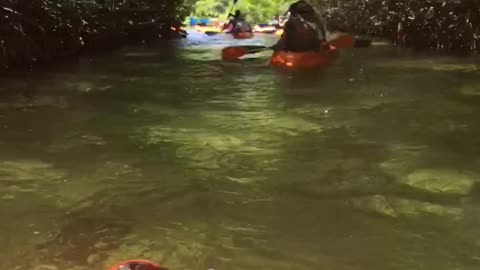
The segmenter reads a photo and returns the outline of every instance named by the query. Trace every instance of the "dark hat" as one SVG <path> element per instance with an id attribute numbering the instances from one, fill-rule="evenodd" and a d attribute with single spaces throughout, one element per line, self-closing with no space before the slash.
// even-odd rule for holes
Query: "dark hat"
<path id="1" fill-rule="evenodd" d="M 308 14 L 316 13 L 312 6 L 305 1 L 304 0 L 300 0 L 300 1 L 294 3 L 290 6 L 289 11 L 293 13 Z"/>

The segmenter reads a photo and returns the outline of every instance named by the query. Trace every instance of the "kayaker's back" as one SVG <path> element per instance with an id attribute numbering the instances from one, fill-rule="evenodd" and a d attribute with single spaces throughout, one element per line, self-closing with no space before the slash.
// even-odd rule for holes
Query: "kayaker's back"
<path id="1" fill-rule="evenodd" d="M 249 33 L 253 32 L 253 29 L 250 24 L 246 21 L 244 17 L 239 10 L 237 10 L 230 21 L 229 22 L 226 28 L 226 29 L 230 29 L 229 33 L 235 36 L 236 35 L 240 33 Z"/>
<path id="2" fill-rule="evenodd" d="M 285 26 L 284 33 L 285 37 L 285 50 L 295 52 L 319 51 L 319 43 L 320 37 L 316 25 L 307 25 L 308 22 L 304 21 L 299 15 L 293 15 L 288 21 Z"/>
<path id="3" fill-rule="evenodd" d="M 289 17 L 284 27 L 284 31 L 280 40 L 274 47 L 275 51 L 306 52 L 319 51 L 320 47 L 319 44 L 325 40 L 324 28 L 312 6 L 304 1 L 298 1 L 290 6 L 289 11 Z"/>
<path id="4" fill-rule="evenodd" d="M 240 19 L 236 20 L 236 23 L 234 27 L 234 32 L 239 33 L 250 32 L 254 31 L 253 30 L 250 24 L 248 23 L 243 19 Z"/>

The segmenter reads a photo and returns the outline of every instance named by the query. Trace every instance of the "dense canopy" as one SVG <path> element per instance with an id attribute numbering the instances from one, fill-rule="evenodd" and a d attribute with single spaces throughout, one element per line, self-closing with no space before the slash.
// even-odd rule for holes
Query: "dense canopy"
<path id="1" fill-rule="evenodd" d="M 237 4 L 233 7 L 233 0 L 198 0 L 195 6 L 194 15 L 203 16 L 225 17 L 232 8 L 240 10 L 247 15 L 246 18 L 252 22 L 257 23 L 264 23 L 271 19 L 275 16 L 283 14 L 287 10 L 289 5 L 296 1 L 292 0 L 239 0 Z"/>
<path id="2" fill-rule="evenodd" d="M 49 62 L 59 58 L 77 55 L 83 51 L 93 49 L 108 49 L 128 41 L 136 41 L 159 37 L 170 38 L 169 30 L 172 25 L 190 15 L 224 18 L 232 8 L 241 10 L 251 23 L 264 23 L 276 16 L 285 12 L 293 0 L 239 0 L 233 7 L 233 0 L 54 0 L 3 0 L 0 5 L 0 68 L 7 68 L 13 66 L 29 66 L 38 62 Z M 395 44 L 408 47 L 453 51 L 478 52 L 480 35 L 480 3 L 475 0 L 407 0 L 403 1 L 391 0 L 310 0 L 330 29 L 385 37 L 392 40 Z"/>

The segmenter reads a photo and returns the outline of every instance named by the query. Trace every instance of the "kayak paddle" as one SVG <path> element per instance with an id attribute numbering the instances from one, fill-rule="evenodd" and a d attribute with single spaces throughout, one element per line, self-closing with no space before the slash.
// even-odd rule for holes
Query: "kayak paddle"
<path id="1" fill-rule="evenodd" d="M 247 54 L 252 54 L 267 50 L 272 49 L 272 47 L 260 46 L 250 46 L 235 46 L 227 47 L 222 50 L 222 60 L 227 61 L 237 60 L 239 58 Z M 355 39 L 350 35 L 342 34 L 329 41 L 328 44 L 329 44 L 339 49 L 347 49 L 354 48 L 355 43 Z"/>
<path id="2" fill-rule="evenodd" d="M 245 45 L 247 46 L 233 46 L 227 47 L 222 50 L 222 60 L 225 61 L 229 61 L 236 60 L 241 57 L 247 54 L 252 54 L 267 50 L 272 49 L 271 47 L 261 46 L 249 45 Z"/>
<path id="3" fill-rule="evenodd" d="M 341 49 L 356 48 L 366 48 L 371 46 L 372 41 L 369 39 L 357 37 L 354 37 L 348 34 L 344 33 L 334 33 L 329 36 L 330 41 L 329 42 L 329 43 L 334 46 Z"/>
<path id="4" fill-rule="evenodd" d="M 209 36 L 210 36 L 216 35 L 221 33 L 223 32 L 211 31 L 205 31 L 204 33 Z"/>
<path id="5" fill-rule="evenodd" d="M 229 12 L 227 17 L 229 17 L 231 14 L 234 8 L 234 7 L 238 1 L 239 0 L 233 0 L 233 4 Z"/>
<path id="6" fill-rule="evenodd" d="M 340 34 L 342 35 L 337 35 L 337 36 L 329 40 L 328 43 L 333 46 L 339 49 L 350 49 L 355 47 L 355 38 L 352 36 L 348 34 Z"/>
<path id="7" fill-rule="evenodd" d="M 220 31 L 206 31 L 203 33 L 209 36 L 213 36 L 224 32 Z M 229 13 L 228 12 L 228 16 L 231 15 L 231 11 L 232 12 L 234 7 L 238 1 L 239 0 L 234 0 L 233 3 L 233 4 Z"/>
<path id="8" fill-rule="evenodd" d="M 228 12 L 227 19 L 231 16 L 233 16 L 232 13 L 235 6 L 238 1 L 239 0 L 233 0 L 233 5 L 231 7 L 230 11 Z M 222 28 L 222 32 L 223 32 L 228 24 L 226 23 L 225 23 Z M 209 35 L 208 33 L 207 35 Z"/>

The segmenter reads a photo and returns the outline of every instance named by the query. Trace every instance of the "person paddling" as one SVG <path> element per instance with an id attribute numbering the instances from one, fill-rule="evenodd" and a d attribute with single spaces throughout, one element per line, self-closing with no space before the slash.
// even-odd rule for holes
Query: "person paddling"
<path id="1" fill-rule="evenodd" d="M 232 34 L 234 36 L 239 34 L 240 33 L 251 33 L 252 29 L 251 25 L 246 22 L 241 13 L 238 9 L 234 15 L 230 14 L 231 19 L 229 21 L 223 28 L 222 31 L 226 33 Z"/>
<path id="2" fill-rule="evenodd" d="M 276 51 L 305 52 L 312 51 L 318 51 L 327 46 L 325 28 L 319 19 L 313 7 L 303 0 L 294 3 L 288 8 L 289 16 L 285 24 L 283 33 L 280 39 L 272 48 Z"/>

